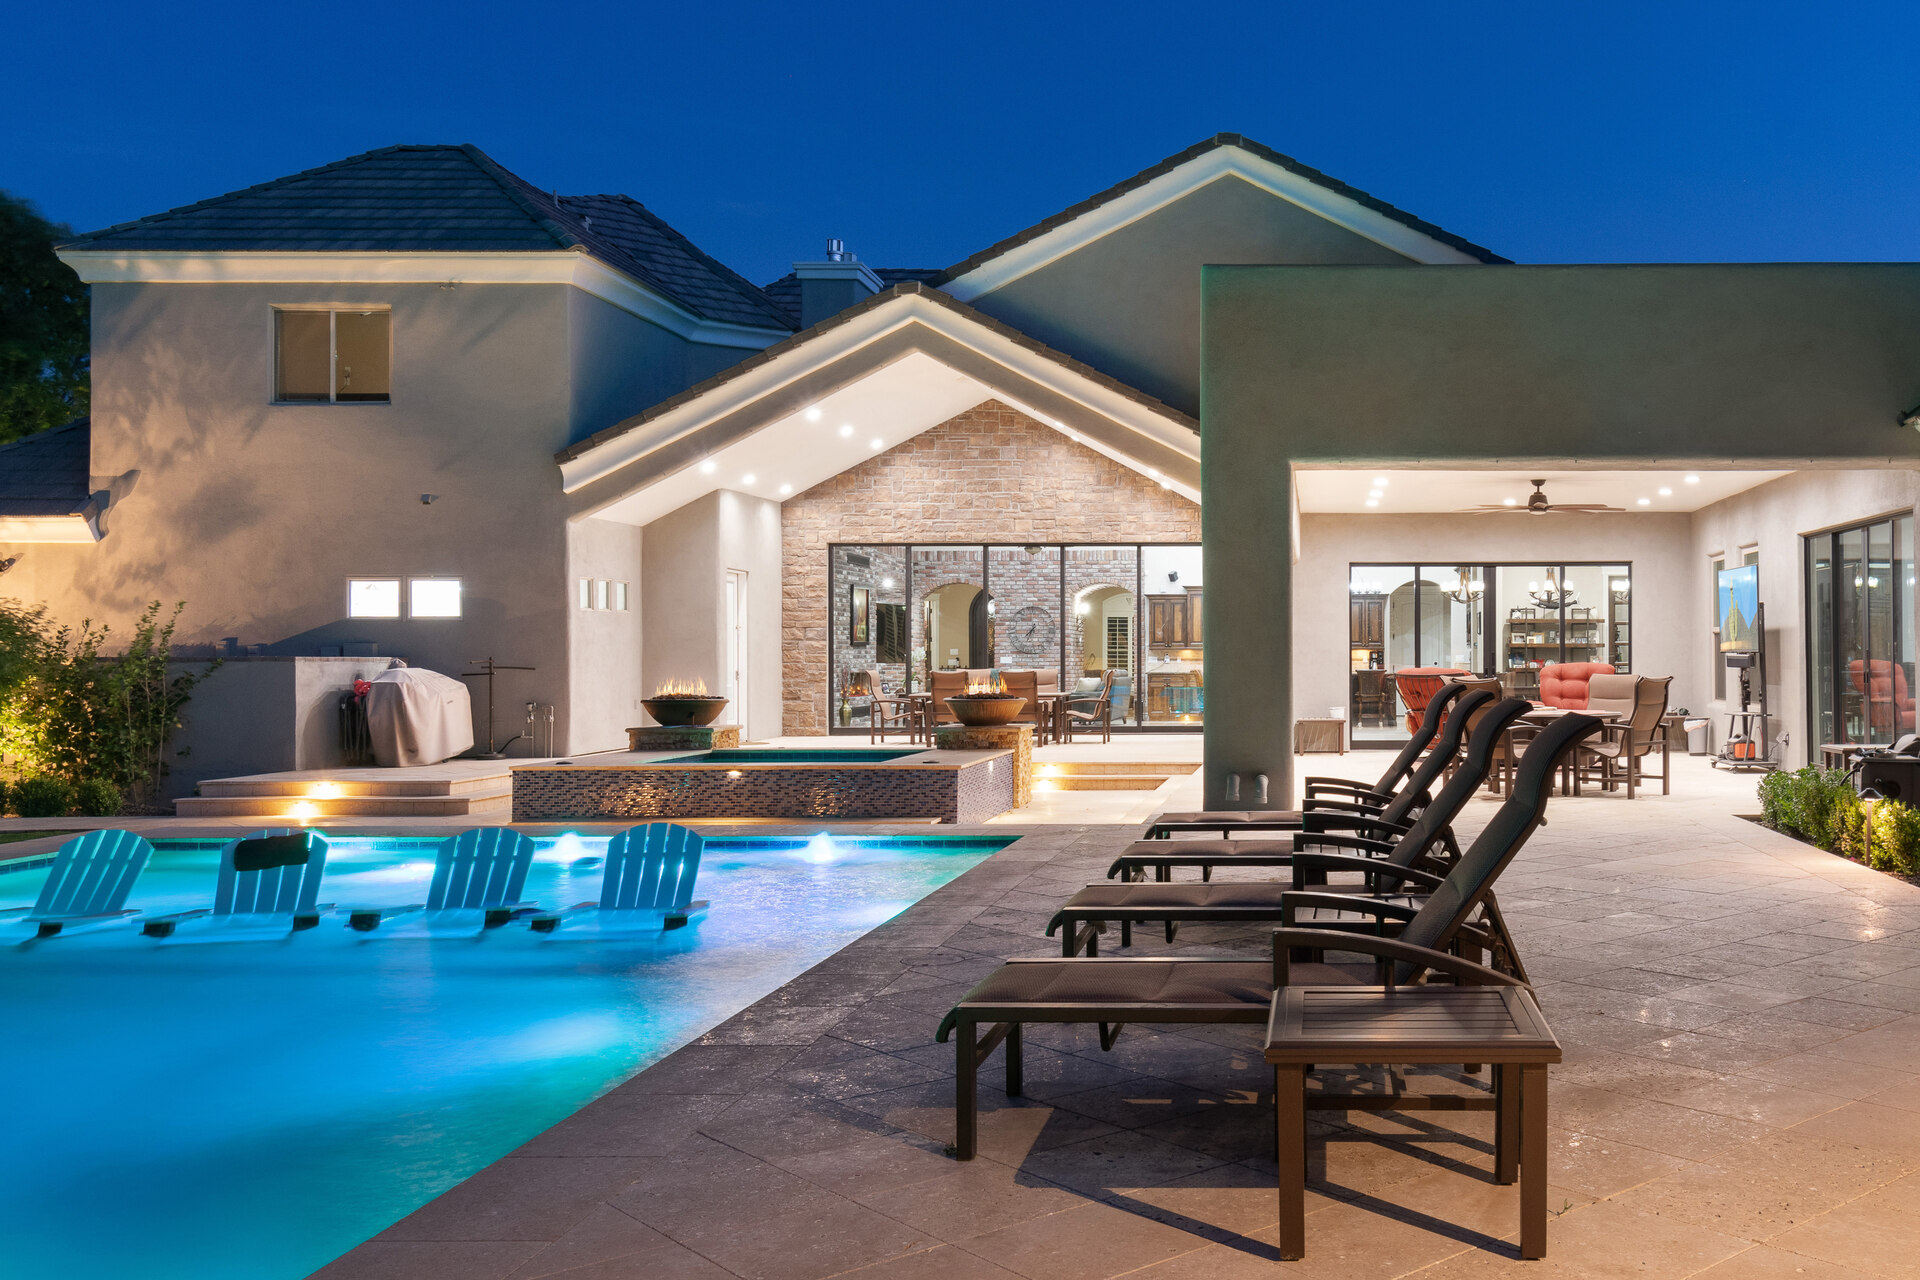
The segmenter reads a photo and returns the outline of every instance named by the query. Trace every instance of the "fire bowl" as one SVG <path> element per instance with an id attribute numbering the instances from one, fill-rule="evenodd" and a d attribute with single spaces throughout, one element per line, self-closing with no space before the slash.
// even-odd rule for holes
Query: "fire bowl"
<path id="1" fill-rule="evenodd" d="M 709 725 L 717 718 L 728 703 L 728 698 L 716 696 L 680 696 L 676 695 L 642 699 L 642 705 L 659 725 L 668 727 Z"/>
<path id="2" fill-rule="evenodd" d="M 1019 694 L 988 694 L 984 695 L 954 695 L 945 699 L 947 705 L 961 724 L 974 727 L 987 727 L 1004 725 L 1018 718 L 1025 707 L 1026 699 Z"/>

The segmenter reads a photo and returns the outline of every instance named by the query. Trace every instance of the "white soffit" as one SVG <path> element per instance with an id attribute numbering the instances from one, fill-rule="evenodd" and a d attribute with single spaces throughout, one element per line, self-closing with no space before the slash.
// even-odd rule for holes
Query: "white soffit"
<path id="1" fill-rule="evenodd" d="M 736 325 L 704 319 L 627 275 L 582 252 L 446 252 L 442 253 L 248 252 L 66 250 L 58 254 L 86 283 L 239 284 L 569 284 L 691 341 L 758 351 L 791 335 L 784 330 Z"/>
<path id="2" fill-rule="evenodd" d="M 1308 514 L 1448 513 L 1485 504 L 1502 504 L 1511 497 L 1523 509 L 1537 477 L 1546 481 L 1544 491 L 1553 503 L 1595 503 L 1624 508 L 1627 513 L 1690 512 L 1791 472 L 1718 470 L 1576 471 L 1522 467 L 1480 470 L 1301 469 L 1294 473 L 1301 512 Z M 1386 478 L 1375 507 L 1366 506 L 1376 478 Z"/>
<path id="3" fill-rule="evenodd" d="M 1359 202 L 1238 147 L 1228 145 L 1217 148 L 1032 239 L 1015 246 L 941 286 L 949 295 L 968 303 L 1139 220 L 1213 182 L 1230 177 L 1244 181 L 1421 264 L 1481 264 L 1481 260 Z"/>
<path id="4" fill-rule="evenodd" d="M 58 516 L 0 516 L 0 545 L 14 544 L 91 543 L 98 541 L 97 529 L 83 514 Z"/>

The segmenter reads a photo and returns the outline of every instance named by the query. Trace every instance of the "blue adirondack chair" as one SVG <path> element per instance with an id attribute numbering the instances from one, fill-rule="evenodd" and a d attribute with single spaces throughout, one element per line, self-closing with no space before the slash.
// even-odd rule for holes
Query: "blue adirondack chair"
<path id="1" fill-rule="evenodd" d="M 589 937 L 658 932 L 682 927 L 705 914 L 709 903 L 692 899 L 704 843 L 703 836 L 676 824 L 661 822 L 622 830 L 611 839 L 604 865 L 601 899 L 558 912 L 536 914 L 528 921 L 533 930 L 565 937 Z"/>
<path id="2" fill-rule="evenodd" d="M 129 831 L 108 829 L 85 833 L 62 844 L 34 906 L 0 911 L 0 917 L 18 917 L 37 927 L 35 936 L 46 939 L 70 928 L 102 924 L 138 914 L 138 910 L 126 909 L 123 905 L 154 851 L 149 841 Z"/>
<path id="3" fill-rule="evenodd" d="M 151 937 L 172 937 L 182 922 L 202 921 L 181 936 L 181 940 L 240 940 L 258 937 L 275 937 L 316 926 L 322 914 L 332 906 L 316 902 L 325 867 L 329 846 L 323 834 L 303 829 L 267 829 L 227 843 L 221 853 L 214 906 L 146 918 L 141 933 Z"/>
<path id="4" fill-rule="evenodd" d="M 446 840 L 439 849 L 427 903 L 397 908 L 357 908 L 349 912 L 349 927 L 370 932 L 396 916 L 418 913 L 420 917 L 391 932 L 415 936 L 471 933 L 505 924 L 513 918 L 539 910 L 537 903 L 519 899 L 536 848 L 532 840 L 519 832 L 504 827 L 472 829 Z"/>

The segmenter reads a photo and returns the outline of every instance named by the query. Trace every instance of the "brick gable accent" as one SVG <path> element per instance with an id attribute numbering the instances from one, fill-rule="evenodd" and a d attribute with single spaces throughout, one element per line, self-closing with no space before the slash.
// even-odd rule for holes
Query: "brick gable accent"
<path id="1" fill-rule="evenodd" d="M 1201 533 L 1199 505 L 996 400 L 990 399 L 907 441 L 784 502 L 782 519 L 783 561 L 782 607 L 785 735 L 809 735 L 827 732 L 833 703 L 827 686 L 829 645 L 840 642 L 844 611 L 829 600 L 828 548 L 831 543 L 852 543 L 1199 542 Z"/>

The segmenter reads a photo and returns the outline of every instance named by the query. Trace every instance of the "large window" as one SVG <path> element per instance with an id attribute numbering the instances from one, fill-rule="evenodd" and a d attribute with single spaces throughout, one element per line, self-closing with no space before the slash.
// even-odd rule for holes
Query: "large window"
<path id="1" fill-rule="evenodd" d="M 1805 568 L 1808 607 L 1811 746 L 1827 743 L 1887 743 L 1915 729 L 1915 658 L 1911 619 L 1914 578 L 1912 517 L 1903 515 L 1806 537 Z"/>
<path id="2" fill-rule="evenodd" d="M 294 403 L 388 402 L 389 398 L 390 366 L 390 312 L 383 309 L 336 310 L 280 308 L 275 310 L 275 400 Z"/>
<path id="3" fill-rule="evenodd" d="M 1396 745 L 1406 739 L 1411 711 L 1401 682 L 1408 672 L 1456 671 L 1498 677 L 1510 696 L 1538 699 L 1540 670 L 1549 663 L 1604 662 L 1625 673 L 1632 669 L 1632 585 L 1630 564 L 1575 563 L 1500 565 L 1453 562 L 1421 565 L 1351 564 L 1349 588 L 1349 719 L 1354 745 Z M 1407 682 L 1419 702 L 1427 688 L 1417 676 Z"/>
<path id="4" fill-rule="evenodd" d="M 877 693 L 924 691 L 934 669 L 1035 669 L 1044 686 L 1069 690 L 1112 673 L 1111 696 L 1115 726 L 1162 728 L 1198 727 L 1205 715 L 1201 551 L 1197 545 L 933 544 L 834 545 L 829 551 L 829 698 L 834 728 L 865 729 L 869 686 Z"/>

